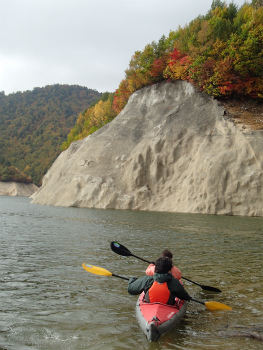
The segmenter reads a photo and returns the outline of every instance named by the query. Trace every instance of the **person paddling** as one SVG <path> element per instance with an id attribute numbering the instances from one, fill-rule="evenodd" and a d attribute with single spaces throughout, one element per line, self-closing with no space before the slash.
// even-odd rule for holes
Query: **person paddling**
<path id="1" fill-rule="evenodd" d="M 166 249 L 162 252 L 161 257 L 167 257 L 171 260 L 172 264 L 172 267 L 170 272 L 173 276 L 175 278 L 179 280 L 181 280 L 182 277 L 181 272 L 178 268 L 173 265 L 173 260 L 172 262 L 173 256 L 172 252 L 171 252 L 167 249 Z M 147 276 L 153 276 L 155 271 L 155 264 L 151 263 L 147 268 L 145 272 Z"/>
<path id="2" fill-rule="evenodd" d="M 145 301 L 150 303 L 157 302 L 170 305 L 174 305 L 176 297 L 183 300 L 190 300 L 191 298 L 178 279 L 174 278 L 169 272 L 172 268 L 172 264 L 171 260 L 167 257 L 160 257 L 155 264 L 155 272 L 153 276 L 143 276 L 138 279 L 134 277 L 130 278 L 128 284 L 128 293 L 132 295 L 136 295 L 145 292 Z"/>

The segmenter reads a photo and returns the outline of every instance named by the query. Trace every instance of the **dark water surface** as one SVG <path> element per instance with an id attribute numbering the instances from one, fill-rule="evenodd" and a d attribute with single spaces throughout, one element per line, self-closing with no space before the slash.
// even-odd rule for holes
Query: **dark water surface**
<path id="1" fill-rule="evenodd" d="M 1 239 L 0 258 L 1 265 L 0 280 L 0 349 L 23 350 L 114 349 L 169 349 L 218 350 L 261 349 L 263 343 L 253 337 L 262 333 L 263 321 L 262 259 L 263 255 L 263 218 L 253 218 L 124 211 L 67 208 L 33 205 L 27 197 L 0 197 L 0 235 Z M 143 274 L 147 264 L 132 257 L 122 257 L 113 253 L 109 245 L 114 239 L 127 246 L 135 255 L 154 261 L 165 247 L 174 251 L 176 264 L 184 276 L 202 284 L 220 288 L 223 292 L 219 294 L 208 294 L 199 287 L 187 282 L 185 286 L 191 296 L 202 301 L 217 301 L 231 306 L 233 311 L 210 311 L 200 304 L 191 302 L 185 317 L 177 327 L 161 337 L 158 343 L 148 343 L 135 318 L 135 305 L 137 297 L 128 295 L 127 282 L 117 278 L 92 275 L 81 268 L 83 262 L 103 267 L 116 274 L 127 276 L 139 276 Z"/>

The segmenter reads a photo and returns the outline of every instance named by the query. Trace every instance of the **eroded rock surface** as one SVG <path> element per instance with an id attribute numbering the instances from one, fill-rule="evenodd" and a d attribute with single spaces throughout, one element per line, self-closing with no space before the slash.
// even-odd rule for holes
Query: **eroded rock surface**
<path id="1" fill-rule="evenodd" d="M 232 121 L 225 119 L 223 106 L 216 100 L 195 90 L 191 84 L 182 81 L 174 82 L 164 82 L 143 88 L 132 95 L 123 111 L 110 123 L 86 138 L 73 144 L 59 156 L 44 178 L 42 187 L 33 195 L 33 203 L 61 206 L 70 206 L 176 212 L 230 215 L 263 216 L 263 131 L 242 132 Z"/>

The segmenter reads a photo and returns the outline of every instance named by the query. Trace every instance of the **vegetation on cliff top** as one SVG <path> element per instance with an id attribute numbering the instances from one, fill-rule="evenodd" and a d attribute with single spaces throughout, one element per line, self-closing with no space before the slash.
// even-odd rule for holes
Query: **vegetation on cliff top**
<path id="1" fill-rule="evenodd" d="M 61 151 L 60 149 L 61 143 L 67 139 L 67 136 L 77 119 L 78 113 L 89 107 L 91 103 L 98 100 L 103 94 L 87 88 L 78 86 L 61 85 L 57 85 L 47 86 L 43 88 L 36 88 L 32 91 L 20 92 L 8 95 L 0 92 L 0 146 L 2 159 L 0 169 L 0 180 L 9 181 L 18 181 L 23 178 L 27 182 L 31 179 L 36 185 L 40 185 L 43 176 L 50 167 Z M 20 169 L 20 175 L 16 172 L 15 169 Z"/>
<path id="2" fill-rule="evenodd" d="M 254 0 L 250 3 L 245 3 L 240 9 L 232 2 L 228 5 L 220 0 L 214 0 L 208 13 L 203 16 L 199 16 L 184 27 L 180 27 L 175 31 L 171 31 L 168 37 L 162 36 L 159 41 L 146 45 L 143 51 L 136 51 L 132 57 L 126 72 L 126 78 L 121 82 L 114 96 L 110 95 L 108 100 L 101 101 L 90 109 L 79 115 L 77 122 L 69 134 L 68 139 L 62 146 L 63 151 L 73 142 L 90 134 L 114 118 L 125 106 L 131 94 L 142 87 L 157 83 L 163 80 L 185 80 L 191 83 L 201 91 L 218 98 L 236 98 L 240 99 L 249 98 L 263 101 L 263 0 Z"/>
<path id="3" fill-rule="evenodd" d="M 199 16 L 183 28 L 179 27 L 177 31 L 171 31 L 168 37 L 163 36 L 159 41 L 147 45 L 142 52 L 138 51 L 134 54 L 126 71 L 126 79 L 121 82 L 114 99 L 113 107 L 118 114 L 127 102 L 127 98 L 135 91 L 145 86 L 167 79 L 174 81 L 181 79 L 194 84 L 198 89 L 218 98 L 235 97 L 247 97 L 259 99 L 263 99 L 263 0 L 253 0 L 251 4 L 246 3 L 239 9 L 232 1 L 229 5 L 219 0 L 213 0 L 210 11 L 204 16 Z"/>

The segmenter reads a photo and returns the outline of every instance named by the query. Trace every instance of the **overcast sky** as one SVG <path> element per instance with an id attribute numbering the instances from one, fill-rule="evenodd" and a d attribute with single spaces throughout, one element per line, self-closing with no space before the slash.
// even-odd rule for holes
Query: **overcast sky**
<path id="1" fill-rule="evenodd" d="M 81 85 L 102 92 L 108 91 L 112 92 L 117 89 L 121 80 L 125 78 L 125 71 L 128 67 L 131 58 L 135 51 L 142 51 L 147 44 L 160 39 L 162 35 L 168 36 L 171 30 L 176 31 L 179 26 L 184 26 L 199 15 L 205 15 L 211 7 L 212 0 L 0 0 L 0 91 L 5 91 L 6 95 L 13 92 L 31 90 L 35 87 L 57 84 Z M 244 0 L 233 0 L 239 7 L 244 4 Z M 230 4 L 230 0 L 225 1 Z"/>

